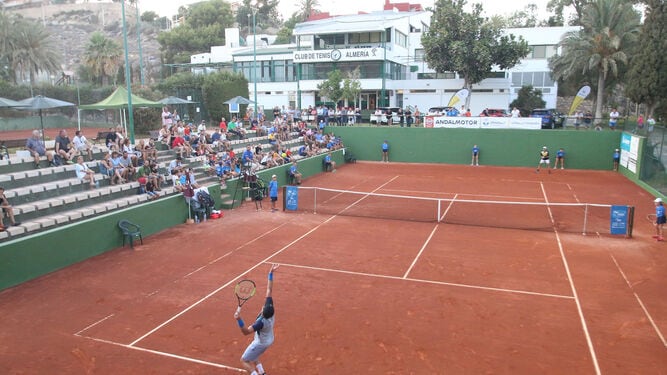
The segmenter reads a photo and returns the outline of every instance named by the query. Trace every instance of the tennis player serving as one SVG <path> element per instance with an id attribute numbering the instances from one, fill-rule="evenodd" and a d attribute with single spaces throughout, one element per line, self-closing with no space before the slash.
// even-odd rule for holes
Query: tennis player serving
<path id="1" fill-rule="evenodd" d="M 279 266 L 278 264 L 273 264 L 269 272 L 265 304 L 262 309 L 256 320 L 252 325 L 246 326 L 240 315 L 240 306 L 237 310 L 234 315 L 241 330 L 245 336 L 255 332 L 254 339 L 246 349 L 241 358 L 241 363 L 248 373 L 252 375 L 265 375 L 264 369 L 259 360 L 260 356 L 271 346 L 274 340 L 274 306 L 272 297 L 273 273 Z"/>

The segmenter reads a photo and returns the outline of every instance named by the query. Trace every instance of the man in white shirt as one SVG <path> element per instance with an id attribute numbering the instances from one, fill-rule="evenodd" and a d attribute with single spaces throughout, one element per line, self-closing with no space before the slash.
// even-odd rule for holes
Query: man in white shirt
<path id="1" fill-rule="evenodd" d="M 520 111 L 515 107 L 514 106 L 511 112 L 511 116 L 512 118 L 516 118 L 520 117 Z"/>
<path id="2" fill-rule="evenodd" d="M 86 153 L 89 157 L 89 161 L 93 161 L 92 145 L 88 141 L 81 131 L 77 130 L 75 133 L 75 137 L 73 138 L 73 142 L 74 148 L 82 154 Z"/>
<path id="3" fill-rule="evenodd" d="M 169 111 L 168 107 L 166 106 L 163 107 L 162 118 L 162 123 L 163 125 L 167 125 L 168 128 L 170 128 L 173 122 L 172 118 L 172 114 Z"/>
<path id="4" fill-rule="evenodd" d="M 206 125 L 205 121 L 201 120 L 203 121 L 198 125 L 197 130 L 197 132 L 199 135 L 207 133 L 206 132 Z"/>
<path id="5" fill-rule="evenodd" d="M 620 115 L 616 108 L 613 108 L 609 116 L 609 126 L 611 130 L 615 130 Z"/>

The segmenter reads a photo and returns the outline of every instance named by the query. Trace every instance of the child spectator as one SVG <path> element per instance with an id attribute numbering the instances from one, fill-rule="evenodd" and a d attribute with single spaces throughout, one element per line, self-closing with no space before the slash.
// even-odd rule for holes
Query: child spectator
<path id="1" fill-rule="evenodd" d="M 89 182 L 91 188 L 96 187 L 95 176 L 95 172 L 88 168 L 88 166 L 83 163 L 83 157 L 78 155 L 77 159 L 77 163 L 75 166 L 75 170 L 77 178 L 83 182 Z"/>

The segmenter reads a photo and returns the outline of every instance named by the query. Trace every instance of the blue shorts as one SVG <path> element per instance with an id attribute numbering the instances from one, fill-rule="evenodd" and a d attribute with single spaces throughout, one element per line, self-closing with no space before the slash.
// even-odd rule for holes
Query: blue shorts
<path id="1" fill-rule="evenodd" d="M 270 197 L 271 201 L 274 202 L 278 200 L 278 197 Z"/>
<path id="2" fill-rule="evenodd" d="M 667 216 L 661 216 L 656 218 L 656 224 L 665 224 L 667 221 Z"/>

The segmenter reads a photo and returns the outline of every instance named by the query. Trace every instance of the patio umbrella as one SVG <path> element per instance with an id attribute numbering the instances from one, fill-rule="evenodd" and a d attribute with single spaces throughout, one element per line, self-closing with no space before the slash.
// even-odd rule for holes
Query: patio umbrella
<path id="1" fill-rule="evenodd" d="M 13 100 L 8 99 L 0 97 L 0 108 L 8 108 L 15 107 L 19 106 L 19 103 Z"/>
<path id="2" fill-rule="evenodd" d="M 35 111 L 39 112 L 42 135 L 42 141 L 45 142 L 44 136 L 44 132 L 43 117 L 42 110 L 62 107 L 73 106 L 76 104 L 72 103 L 39 95 L 34 97 L 25 99 L 18 102 L 17 109 Z"/>
<path id="3" fill-rule="evenodd" d="M 192 101 L 172 96 L 169 96 L 158 101 L 158 102 L 166 105 L 187 104 L 192 104 L 197 103 Z"/>
<path id="4" fill-rule="evenodd" d="M 226 104 L 238 104 L 243 105 L 254 104 L 254 102 L 241 96 L 237 96 L 224 102 Z"/>

